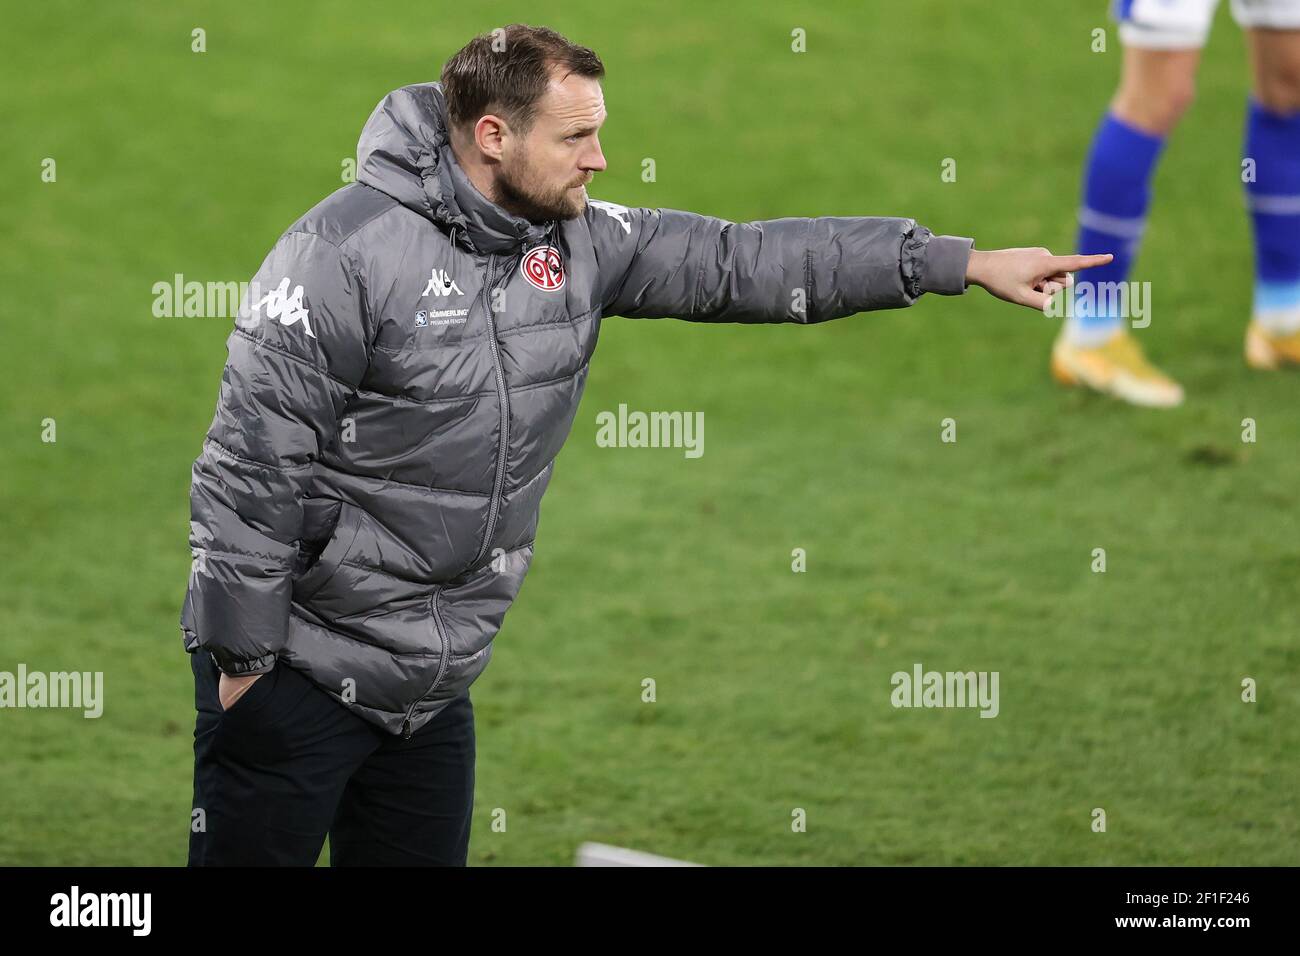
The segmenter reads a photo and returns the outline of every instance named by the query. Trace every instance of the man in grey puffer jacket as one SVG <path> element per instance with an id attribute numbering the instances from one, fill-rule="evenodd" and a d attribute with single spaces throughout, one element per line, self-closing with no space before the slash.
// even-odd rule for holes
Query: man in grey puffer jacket
<path id="1" fill-rule="evenodd" d="M 473 747 L 468 688 L 488 664 L 492 643 L 532 558 L 539 503 L 579 405 L 602 316 L 671 317 L 703 322 L 814 323 L 869 310 L 909 306 L 925 291 L 957 296 L 972 282 L 1007 300 L 1038 308 L 1078 270 L 1110 257 L 1053 257 L 1044 248 L 975 252 L 970 239 L 936 235 L 910 219 L 862 217 L 791 218 L 740 224 L 681 211 L 635 208 L 587 199 L 585 186 L 605 165 L 597 135 L 605 117 L 597 55 L 546 29 L 516 26 L 474 40 L 446 64 L 441 81 L 396 89 L 378 104 L 359 137 L 357 180 L 322 201 L 283 233 L 259 270 L 231 336 L 217 410 L 192 474 L 190 542 L 195 558 L 180 620 L 186 650 L 194 654 L 197 699 L 195 808 L 204 810 L 205 830 L 191 839 L 191 862 L 313 862 L 327 831 L 352 862 L 464 862 L 472 793 Z M 460 779 L 438 824 L 412 829 L 428 805 L 375 822 L 375 794 L 385 776 L 366 769 L 440 733 L 455 704 L 459 730 L 440 745 L 462 756 L 436 772 Z M 323 742 L 302 700 L 321 706 L 337 731 Z M 396 764 L 411 780 L 436 771 L 413 758 Z M 409 802 L 441 800 L 416 788 L 401 798 Z M 269 782 L 295 776 L 307 782 L 287 791 Z M 404 843 L 387 857 L 371 845 Z"/>

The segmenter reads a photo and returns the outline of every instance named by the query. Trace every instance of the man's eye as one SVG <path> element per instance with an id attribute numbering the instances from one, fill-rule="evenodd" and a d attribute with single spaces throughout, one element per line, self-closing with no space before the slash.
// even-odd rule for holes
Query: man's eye
<path id="1" fill-rule="evenodd" d="M 580 137 L 576 134 L 572 134 L 564 138 L 566 142 L 575 142 Z"/>

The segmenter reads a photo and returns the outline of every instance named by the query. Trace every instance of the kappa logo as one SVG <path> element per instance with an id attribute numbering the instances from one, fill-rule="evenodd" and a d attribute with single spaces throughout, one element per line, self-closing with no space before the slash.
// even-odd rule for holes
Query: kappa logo
<path id="1" fill-rule="evenodd" d="M 288 326 L 301 321 L 308 337 L 316 337 L 309 324 L 309 312 L 302 305 L 303 285 L 296 285 L 291 297 L 288 291 L 291 279 L 285 276 L 277 287 L 252 306 L 251 313 L 257 313 L 265 306 L 267 317 L 279 320 L 282 325 Z"/>
<path id="2" fill-rule="evenodd" d="M 452 294 L 463 295 L 462 291 L 455 282 L 445 270 L 433 269 L 430 278 L 421 297 L 431 295 L 442 297 Z"/>
<path id="3" fill-rule="evenodd" d="M 616 220 L 623 229 L 625 233 L 630 235 L 631 229 L 631 212 L 627 207 L 611 202 L 589 199 L 588 204 L 602 211 L 612 218 Z"/>
<path id="4" fill-rule="evenodd" d="M 558 250 L 554 247 L 549 245 L 536 247 L 528 251 L 520 262 L 520 271 L 528 282 L 536 288 L 548 292 L 561 290 L 565 283 L 565 274 Z"/>

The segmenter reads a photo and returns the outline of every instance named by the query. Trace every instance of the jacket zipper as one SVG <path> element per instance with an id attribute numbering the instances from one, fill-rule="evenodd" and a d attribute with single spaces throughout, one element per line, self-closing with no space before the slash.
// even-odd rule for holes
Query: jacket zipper
<path id="1" fill-rule="evenodd" d="M 441 589 L 434 591 L 431 604 L 431 615 L 439 641 L 441 650 L 439 667 L 434 680 L 428 690 L 409 705 L 406 712 L 401 733 L 402 738 L 409 740 L 412 735 L 411 725 L 413 712 L 418 703 L 431 695 L 440 683 L 448 667 L 450 652 L 449 644 L 442 626 L 438 604 Z"/>
<path id="2" fill-rule="evenodd" d="M 492 355 L 501 412 L 497 469 L 489 505 L 489 514 L 483 542 L 470 567 L 475 566 L 487 551 L 494 532 L 503 488 L 508 445 L 509 399 L 496 336 L 496 328 L 491 301 L 491 294 L 495 268 L 495 256 L 489 254 L 487 276 L 484 286 L 484 302 L 489 331 L 489 345 Z M 402 728 L 402 739 L 410 739 L 412 716 L 415 707 L 434 692 L 444 676 L 448 663 L 449 649 L 438 611 L 439 590 L 434 593 L 432 611 L 435 626 L 442 648 L 439 670 L 431 687 L 408 706 Z"/>
<path id="3" fill-rule="evenodd" d="M 491 301 L 492 284 L 494 277 L 495 256 L 489 255 L 487 280 L 484 287 L 484 295 L 489 332 L 488 341 L 493 360 L 501 412 L 500 423 L 500 435 L 497 466 L 493 489 L 490 499 L 488 520 L 482 545 L 470 565 L 470 570 L 485 556 L 490 545 L 498 516 L 500 501 L 503 490 L 508 449 L 510 405 L 497 339 L 497 331 Z"/>

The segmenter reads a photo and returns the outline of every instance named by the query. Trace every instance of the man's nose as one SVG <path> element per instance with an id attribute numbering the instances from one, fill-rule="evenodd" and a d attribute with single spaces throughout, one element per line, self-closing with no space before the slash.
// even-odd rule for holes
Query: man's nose
<path id="1" fill-rule="evenodd" d="M 585 170 L 596 172 L 604 171 L 607 167 L 607 163 L 604 156 L 597 138 L 592 137 L 592 147 L 584 156 L 581 163 L 581 167 Z"/>

